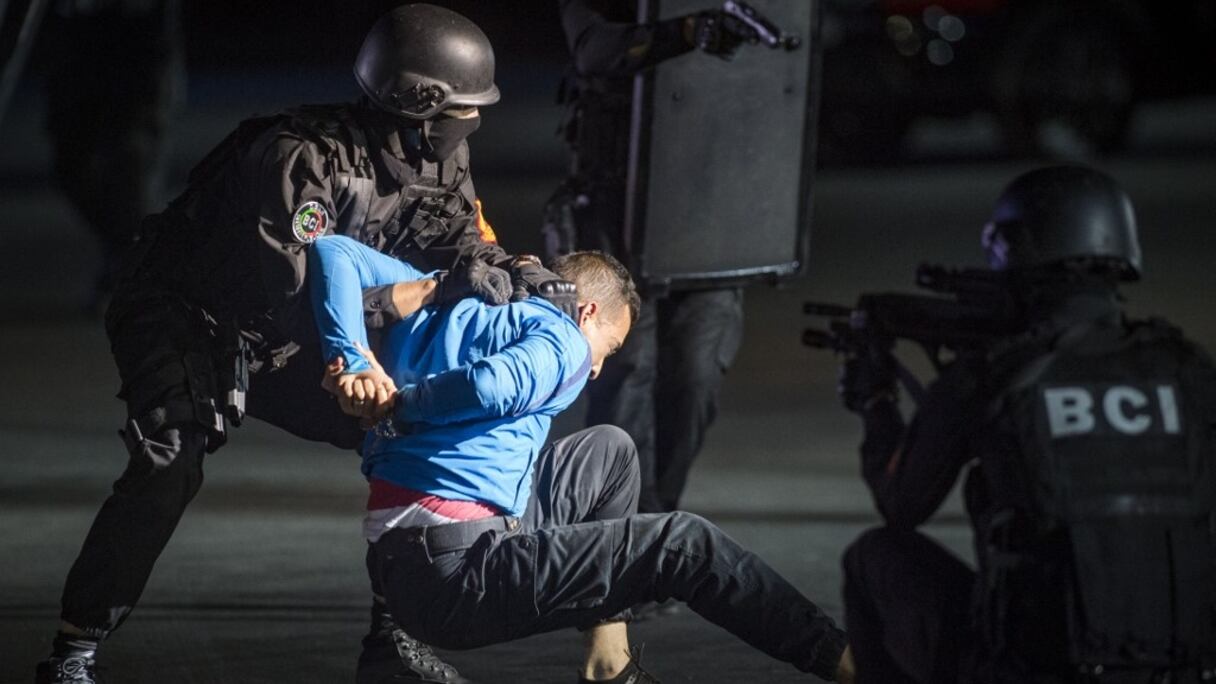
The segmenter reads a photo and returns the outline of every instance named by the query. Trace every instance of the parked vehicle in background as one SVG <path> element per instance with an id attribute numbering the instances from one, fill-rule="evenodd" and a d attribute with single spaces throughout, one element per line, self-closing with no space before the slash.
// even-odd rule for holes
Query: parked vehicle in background
<path id="1" fill-rule="evenodd" d="M 1145 100 L 1216 91 L 1216 3 L 1209 0 L 823 0 L 824 90 L 821 115 L 821 140 L 825 159 L 891 159 L 899 156 L 903 135 L 918 116 L 960 117 L 983 111 L 993 115 L 1008 150 L 1013 154 L 1082 157 L 1105 154 L 1121 148 L 1135 106 Z"/>

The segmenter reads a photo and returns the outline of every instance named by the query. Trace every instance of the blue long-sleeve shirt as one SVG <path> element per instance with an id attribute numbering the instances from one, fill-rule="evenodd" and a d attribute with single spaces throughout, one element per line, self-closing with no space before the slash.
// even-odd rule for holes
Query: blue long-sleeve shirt
<path id="1" fill-rule="evenodd" d="M 445 306 L 427 306 L 388 329 L 377 356 L 400 390 L 396 419 L 411 426 L 408 434 L 386 439 L 369 434 L 364 447 L 363 473 L 368 477 L 444 498 L 487 503 L 513 515 L 523 515 L 530 489 L 531 471 L 553 417 L 572 403 L 588 380 L 591 366 L 590 347 L 574 322 L 546 301 L 536 297 L 502 306 L 491 306 L 471 297 Z M 362 288 L 425 277 L 421 272 L 345 237 L 319 238 L 310 248 L 311 293 L 326 360 L 342 355 L 352 371 L 367 367 L 354 343 L 367 344 L 362 322 Z"/>

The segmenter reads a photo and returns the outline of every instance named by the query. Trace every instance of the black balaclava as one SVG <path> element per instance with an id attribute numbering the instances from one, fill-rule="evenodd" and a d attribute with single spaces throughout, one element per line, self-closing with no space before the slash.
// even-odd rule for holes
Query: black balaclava
<path id="1" fill-rule="evenodd" d="M 1028 315 L 1034 321 L 1049 321 L 1057 325 L 1067 325 L 1102 320 L 1112 325 L 1122 322 L 1122 298 L 1117 288 L 1117 275 L 1109 273 L 1081 272 L 1061 269 L 1055 272 L 1060 278 L 1054 282 L 1043 282 L 1027 299 Z"/>
<path id="2" fill-rule="evenodd" d="M 359 98 L 359 117 L 372 139 L 371 143 L 382 163 L 397 178 L 407 178 L 412 174 L 402 160 L 419 154 L 429 162 L 441 162 L 452 156 L 462 142 L 480 126 L 480 116 L 460 118 L 440 114 L 425 120 L 413 120 L 385 110 L 364 96 Z"/>
<path id="3" fill-rule="evenodd" d="M 465 118 L 458 118 L 441 114 L 423 122 L 422 131 L 422 152 L 425 159 L 432 162 L 441 162 L 452 156 L 467 137 L 477 130 L 481 121 L 479 115 Z"/>

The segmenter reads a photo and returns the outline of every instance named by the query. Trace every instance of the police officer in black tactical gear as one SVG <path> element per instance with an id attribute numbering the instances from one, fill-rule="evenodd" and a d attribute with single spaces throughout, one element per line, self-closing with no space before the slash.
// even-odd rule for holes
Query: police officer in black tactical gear
<path id="1" fill-rule="evenodd" d="M 571 106 L 563 132 L 573 152 L 570 177 L 551 199 L 545 226 L 546 247 L 549 258 L 579 249 L 594 249 L 609 252 L 628 265 L 633 262 L 625 234 L 625 184 L 628 161 L 633 76 L 643 70 L 696 49 L 727 58 L 746 40 L 716 9 L 653 23 L 637 23 L 637 3 L 624 0 L 561 0 L 561 19 L 573 61 L 573 73 L 564 80 L 562 100 Z M 624 428 L 636 442 L 642 474 L 640 512 L 662 512 L 676 509 L 689 471 L 715 415 L 722 378 L 734 359 L 742 338 L 742 290 L 735 287 L 674 292 L 662 298 L 644 294 L 640 317 L 621 350 L 608 361 L 599 380 L 590 387 L 587 424 L 612 424 Z M 695 230 L 695 226 L 671 226 L 672 230 Z"/>
<path id="2" fill-rule="evenodd" d="M 513 294 L 544 293 L 561 308 L 577 305 L 572 286 L 525 259 L 519 265 L 497 245 L 480 215 L 469 170 L 468 136 L 478 127 L 477 108 L 498 101 L 492 47 L 478 27 L 455 12 L 428 5 L 404 5 L 375 23 L 357 56 L 354 75 L 364 95 L 355 103 L 308 106 L 245 121 L 191 172 L 187 189 L 162 213 L 149 217 L 127 263 L 105 320 L 130 417 L 122 431 L 130 462 L 100 511 L 69 574 L 62 599 L 61 628 L 50 658 L 38 666 L 39 682 L 91 682 L 97 644 L 120 625 L 134 607 L 158 557 L 202 481 L 202 458 L 222 446 L 245 412 L 304 438 L 353 448 L 363 436 L 355 419 L 347 417 L 319 385 L 324 368 L 304 287 L 307 245 L 324 234 L 344 234 L 423 269 L 451 269 L 438 300 L 476 293 L 500 303 Z M 372 602 L 372 625 L 359 664 L 359 682 L 394 678 L 432 682 L 464 681 L 424 646 L 396 629 L 382 603 Z M 364 293 L 369 325 L 392 321 L 397 294 L 391 286 Z"/>
<path id="3" fill-rule="evenodd" d="M 1110 177 L 1086 167 L 1059 166 L 1028 172 L 1007 186 L 982 237 L 990 266 L 1007 275 L 1026 312 L 1026 331 L 946 367 L 907 424 L 900 414 L 890 355 L 879 347 L 846 362 L 839 385 L 847 406 L 864 418 L 863 473 L 886 524 L 862 535 L 844 555 L 846 619 L 860 682 L 1200 682 L 1216 678 L 1216 371 L 1206 354 L 1162 320 L 1127 320 L 1115 285 L 1140 277 L 1141 255 L 1131 201 Z M 936 511 L 966 464 L 965 502 L 973 527 L 978 570 L 973 570 L 915 529 Z"/>

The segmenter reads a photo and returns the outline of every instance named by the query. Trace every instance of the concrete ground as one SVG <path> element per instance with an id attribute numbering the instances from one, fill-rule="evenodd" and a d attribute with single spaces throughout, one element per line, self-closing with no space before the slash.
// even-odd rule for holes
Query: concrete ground
<path id="1" fill-rule="evenodd" d="M 685 507 L 706 516 L 764 557 L 834 616 L 841 615 L 839 556 L 851 539 L 878 520 L 856 469 L 857 421 L 838 406 L 834 394 L 835 359 L 800 346 L 803 299 L 849 302 L 862 290 L 911 289 L 913 269 L 923 259 L 970 266 L 980 262 L 977 234 L 1001 185 L 1031 164 L 966 158 L 955 161 L 824 171 L 817 182 L 813 253 L 807 277 L 779 289 L 752 287 L 748 293 L 746 342 L 724 390 L 721 413 L 688 486 Z M 369 603 L 358 527 L 366 490 L 353 456 L 292 439 L 270 427 L 255 424 L 240 428 L 229 446 L 207 459 L 207 484 L 189 509 L 130 621 L 105 646 L 102 661 L 109 682 L 350 682 Z M 85 230 L 50 188 L 34 112 L 19 113 L 0 135 L 0 149 L 17 150 L 0 163 L 0 200 L 6 224 L 0 240 L 7 262 L 0 272 L 0 335 L 7 358 L 0 407 L 0 683 L 30 681 L 35 662 L 45 655 L 55 628 L 61 583 L 94 514 L 126 460 L 115 431 L 124 416 L 104 335 L 95 316 L 81 315 L 97 254 Z M 1174 109 L 1162 110 L 1138 132 L 1144 145 L 1103 166 L 1126 184 L 1139 210 L 1145 251 L 1145 280 L 1127 291 L 1133 312 L 1170 317 L 1209 349 L 1216 349 L 1216 320 L 1210 304 L 1216 289 L 1216 161 L 1210 103 L 1184 119 L 1207 149 L 1154 148 L 1154 136 L 1172 136 Z M 645 644 L 645 664 L 666 682 L 794 682 L 808 679 L 686 611 L 632 628 L 633 641 Z M 508 174 L 511 136 L 488 121 L 473 143 L 503 150 L 478 177 L 479 188 L 509 250 L 533 249 L 540 208 L 561 167 Z M 479 682 L 571 682 L 580 653 L 578 634 L 557 633 L 449 656 L 466 675 Z M 179 131 L 178 167 L 240 116 L 228 110 L 187 116 L 181 128 L 209 131 L 200 142 Z M 928 528 L 946 545 L 967 557 L 969 534 L 955 497 Z M 507 110 L 502 119 L 528 122 L 528 134 L 547 135 L 553 128 L 530 120 L 528 111 Z M 569 430 L 578 422 L 573 410 L 555 430 Z"/>

